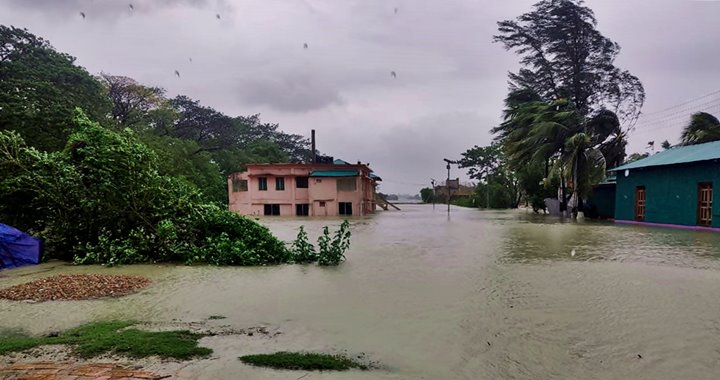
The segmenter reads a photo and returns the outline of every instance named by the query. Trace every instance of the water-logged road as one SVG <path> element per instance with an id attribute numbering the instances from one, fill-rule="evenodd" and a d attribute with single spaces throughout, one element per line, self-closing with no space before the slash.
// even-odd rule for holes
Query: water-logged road
<path id="1" fill-rule="evenodd" d="M 208 338 L 203 342 L 216 350 L 216 358 L 199 362 L 181 370 L 182 376 L 208 378 L 296 379 L 303 374 L 256 369 L 244 366 L 236 359 L 238 355 L 287 349 L 362 352 L 387 367 L 375 372 L 314 373 L 304 378 L 351 379 L 717 379 L 720 375 L 720 234 L 583 222 L 562 222 L 520 211 L 489 212 L 455 208 L 449 220 L 442 207 L 406 205 L 401 212 L 382 212 L 370 218 L 352 220 L 353 238 L 347 262 L 336 268 L 292 265 L 264 268 L 230 268 L 167 266 L 138 266 L 111 268 L 59 266 L 51 264 L 0 274 L 0 286 L 11 285 L 51 273 L 68 272 L 139 273 L 153 278 L 155 286 L 123 299 L 32 304 L 0 302 L 0 327 L 22 328 L 35 333 L 61 329 L 99 318 L 125 318 L 161 321 L 203 321 L 211 315 L 224 315 L 227 319 L 210 322 L 238 327 L 265 325 L 284 333 L 275 338 L 252 337 L 248 341 Z M 279 237 L 291 241 L 301 223 L 315 236 L 325 224 L 338 225 L 338 220 L 263 219 Z"/>

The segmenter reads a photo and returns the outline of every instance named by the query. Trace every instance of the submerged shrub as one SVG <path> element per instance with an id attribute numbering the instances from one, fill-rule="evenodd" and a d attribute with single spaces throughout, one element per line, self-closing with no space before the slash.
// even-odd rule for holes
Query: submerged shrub
<path id="1" fill-rule="evenodd" d="M 345 260 L 344 252 L 349 248 L 351 233 L 349 229 L 349 223 L 346 219 L 332 238 L 330 236 L 329 230 L 327 226 L 323 228 L 323 233 L 318 239 L 319 252 L 318 257 L 318 264 L 324 266 L 334 266 Z"/>
<path id="2" fill-rule="evenodd" d="M 313 263 L 318 261 L 318 255 L 314 246 L 309 242 L 307 233 L 304 229 L 304 226 L 301 226 L 298 233 L 297 237 L 293 243 L 290 249 L 292 256 L 293 262 L 298 263 Z"/>

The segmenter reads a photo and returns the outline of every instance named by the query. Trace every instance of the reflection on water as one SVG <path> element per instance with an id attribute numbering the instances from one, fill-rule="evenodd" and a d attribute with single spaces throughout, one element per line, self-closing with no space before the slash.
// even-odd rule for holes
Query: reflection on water
<path id="1" fill-rule="evenodd" d="M 258 268 L 227 268 L 171 266 L 134 266 L 118 268 L 79 267 L 51 264 L 0 273 L 2 287 L 59 272 L 115 272 L 150 276 L 156 284 L 140 293 L 120 299 L 29 304 L 0 301 L 0 328 L 21 328 L 37 333 L 69 327 L 92 319 L 111 318 L 199 321 L 215 314 L 228 317 L 221 322 L 241 328 L 261 324 L 278 327 L 285 333 L 275 342 L 264 342 L 252 352 L 282 349 L 339 350 L 366 353 L 389 368 L 375 373 L 313 374 L 312 378 L 487 379 L 715 379 L 720 370 L 720 234 L 701 232 L 614 225 L 610 223 L 561 221 L 520 211 L 483 211 L 454 208 L 449 220 L 442 207 L 404 204 L 402 212 L 382 212 L 372 217 L 352 220 L 352 243 L 347 262 L 336 268 L 293 265 Z M 246 368 L 234 358 L 250 349 L 241 342 L 214 347 L 220 357 L 186 370 L 189 377 L 298 378 L 298 374 Z M 302 223 L 314 238 L 324 225 L 339 226 L 339 219 L 261 219 L 281 238 L 291 240 Z"/>

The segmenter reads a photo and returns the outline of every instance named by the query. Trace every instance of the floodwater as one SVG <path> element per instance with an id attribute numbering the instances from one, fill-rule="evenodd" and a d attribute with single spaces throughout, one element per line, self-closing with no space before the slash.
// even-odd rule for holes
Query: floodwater
<path id="1" fill-rule="evenodd" d="M 303 373 L 246 367 L 235 358 L 240 355 L 281 350 L 300 350 L 363 353 L 384 367 L 371 372 L 311 373 L 304 379 L 716 379 L 720 377 L 720 234 L 589 222 L 566 222 L 521 211 L 487 211 L 453 208 L 449 219 L 443 206 L 403 205 L 403 211 L 389 211 L 352 221 L 352 243 L 347 262 L 336 268 L 294 265 L 259 268 L 228 268 L 172 266 L 133 266 L 118 268 L 80 267 L 52 264 L 0 273 L 0 285 L 6 286 L 58 272 L 138 273 L 153 278 L 154 285 L 140 293 L 119 299 L 31 304 L 0 301 L 0 325 L 6 329 L 23 329 L 35 333 L 62 329 L 96 319 L 119 318 L 159 321 L 204 321 L 212 314 L 228 317 L 215 323 L 241 328 L 262 325 L 283 333 L 275 338 L 227 339 L 207 337 L 202 342 L 216 350 L 214 357 L 185 366 L 177 373 L 187 378 L 298 379 Z M 339 220 L 280 219 L 262 219 L 281 238 L 291 240 L 302 223 L 316 237 L 323 225 L 339 225 Z"/>

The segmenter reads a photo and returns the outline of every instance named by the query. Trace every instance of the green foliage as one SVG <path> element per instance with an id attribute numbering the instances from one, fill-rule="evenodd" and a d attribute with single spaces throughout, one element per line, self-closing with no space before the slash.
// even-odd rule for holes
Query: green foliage
<path id="1" fill-rule="evenodd" d="M 521 70 L 510 75 L 511 90 L 530 89 L 547 102 L 563 98 L 572 102 L 582 116 L 587 116 L 606 108 L 614 110 L 621 120 L 630 125 L 638 117 L 645 98 L 644 88 L 637 77 L 615 66 L 615 60 L 620 52 L 620 46 L 603 35 L 596 29 L 597 23 L 593 11 L 584 5 L 582 0 L 542 0 L 535 4 L 533 10 L 522 15 L 516 19 L 498 22 L 498 35 L 494 36 L 494 41 L 502 44 L 506 49 L 515 51 L 520 57 Z"/>
<path id="2" fill-rule="evenodd" d="M 461 198 L 456 198 L 452 199 L 450 203 L 457 206 L 471 208 L 477 208 L 478 206 L 478 198 L 475 196 L 468 198 L 465 197 Z"/>
<path id="3" fill-rule="evenodd" d="M 0 133 L 0 166 L 3 170 L 0 179 L 0 219 L 45 238 L 49 258 L 73 259 L 80 264 L 123 264 L 157 261 L 201 262 L 219 265 L 263 265 L 287 262 L 291 258 L 288 249 L 264 227 L 215 204 L 205 204 L 197 188 L 183 179 L 160 175 L 157 154 L 140 142 L 131 130 L 116 132 L 104 128 L 88 119 L 80 110 L 75 117 L 75 131 L 62 152 L 46 153 L 27 147 L 17 134 L 10 132 Z"/>
<path id="4" fill-rule="evenodd" d="M 349 223 L 346 219 L 332 238 L 326 225 L 323 230 L 323 234 L 318 239 L 318 245 L 319 249 L 318 256 L 318 264 L 322 266 L 335 266 L 345 260 L 344 252 L 349 248 L 351 233 L 349 229 Z"/>
<path id="5" fill-rule="evenodd" d="M 424 203 L 432 203 L 434 200 L 435 194 L 434 189 L 430 188 L 424 188 L 420 190 L 420 194 L 421 198 Z"/>
<path id="6" fill-rule="evenodd" d="M 238 358 L 244 363 L 256 366 L 268 367 L 276 369 L 299 370 L 332 370 L 341 371 L 355 368 L 365 370 L 369 368 L 365 365 L 355 361 L 343 355 L 336 355 L 312 353 L 300 352 L 277 352 L 270 354 L 249 355 Z"/>
<path id="7" fill-rule="evenodd" d="M 138 358 L 153 356 L 186 360 L 196 357 L 205 357 L 213 352 L 209 348 L 198 347 L 198 340 L 204 335 L 192 333 L 188 331 L 174 331 L 152 332 L 129 328 L 135 323 L 124 321 L 112 321 L 91 323 L 65 332 L 55 337 L 10 336 L 0 339 L 0 355 L 10 352 L 16 352 L 43 345 L 62 344 L 72 346 L 77 354 L 83 357 L 93 357 L 106 353 L 123 355 Z"/>
<path id="8" fill-rule="evenodd" d="M 161 175 L 179 177 L 194 185 L 201 191 L 203 199 L 207 201 L 216 202 L 227 204 L 227 193 L 228 193 L 226 176 L 223 175 L 219 166 L 214 160 L 211 154 L 201 150 L 199 146 L 195 141 L 165 136 L 160 136 L 153 133 L 146 132 L 140 135 L 141 140 L 151 148 L 158 156 L 158 170 Z"/>
<path id="9" fill-rule="evenodd" d="M 33 146 L 41 150 L 53 151 L 61 149 L 73 129 L 73 112 L 76 106 L 88 110 L 95 120 L 103 120 L 110 110 L 110 103 L 105 96 L 103 86 L 84 69 L 74 64 L 74 58 L 66 54 L 57 52 L 48 41 L 35 36 L 24 29 L 0 25 L 0 131 L 15 131 Z"/>
<path id="10" fill-rule="evenodd" d="M 720 140 L 720 121 L 714 116 L 705 112 L 699 112 L 692 115 L 690 122 L 683 130 L 681 138 L 681 143 L 684 145 L 692 145 L 705 143 Z"/>
<path id="11" fill-rule="evenodd" d="M 572 193 L 584 198 L 588 195 L 592 186 L 602 179 L 606 168 L 617 166 L 624 160 L 627 143 L 627 133 L 639 116 L 645 97 L 644 89 L 638 78 L 615 66 L 614 61 L 620 50 L 619 46 L 596 30 L 596 20 L 592 10 L 584 6 L 582 0 L 543 0 L 534 5 L 533 10 L 513 20 L 498 22 L 499 34 L 493 39 L 521 56 L 519 73 L 510 73 L 510 93 L 506 100 L 505 121 L 493 131 L 506 153 L 509 165 L 514 172 L 534 164 L 544 164 L 547 169 L 545 175 L 556 175 L 560 178 L 561 210 L 565 210 Z M 540 205 L 536 196 L 533 203 Z"/>
<path id="12" fill-rule="evenodd" d="M 297 236 L 290 248 L 291 261 L 296 263 L 307 264 L 316 262 L 322 266 L 334 266 L 338 265 L 345 260 L 344 252 L 349 248 L 351 233 L 349 229 L 349 223 L 346 219 L 332 236 L 328 227 L 323 227 L 323 233 L 319 236 L 317 241 L 318 249 L 309 242 L 307 233 L 302 225 Z"/>
<path id="13" fill-rule="evenodd" d="M 521 190 L 517 175 L 510 168 L 505 155 L 500 144 L 494 143 L 489 146 L 481 147 L 476 146 L 463 153 L 460 162 L 460 168 L 468 168 L 468 175 L 472 178 L 480 181 L 476 188 L 473 198 L 468 204 L 488 208 L 517 208 L 520 200 Z"/>
<path id="14" fill-rule="evenodd" d="M 308 236 L 304 229 L 304 226 L 300 226 L 298 234 L 290 249 L 292 256 L 292 261 L 296 263 L 313 263 L 318 261 L 318 254 L 315 249 L 315 248 L 308 240 Z"/>

